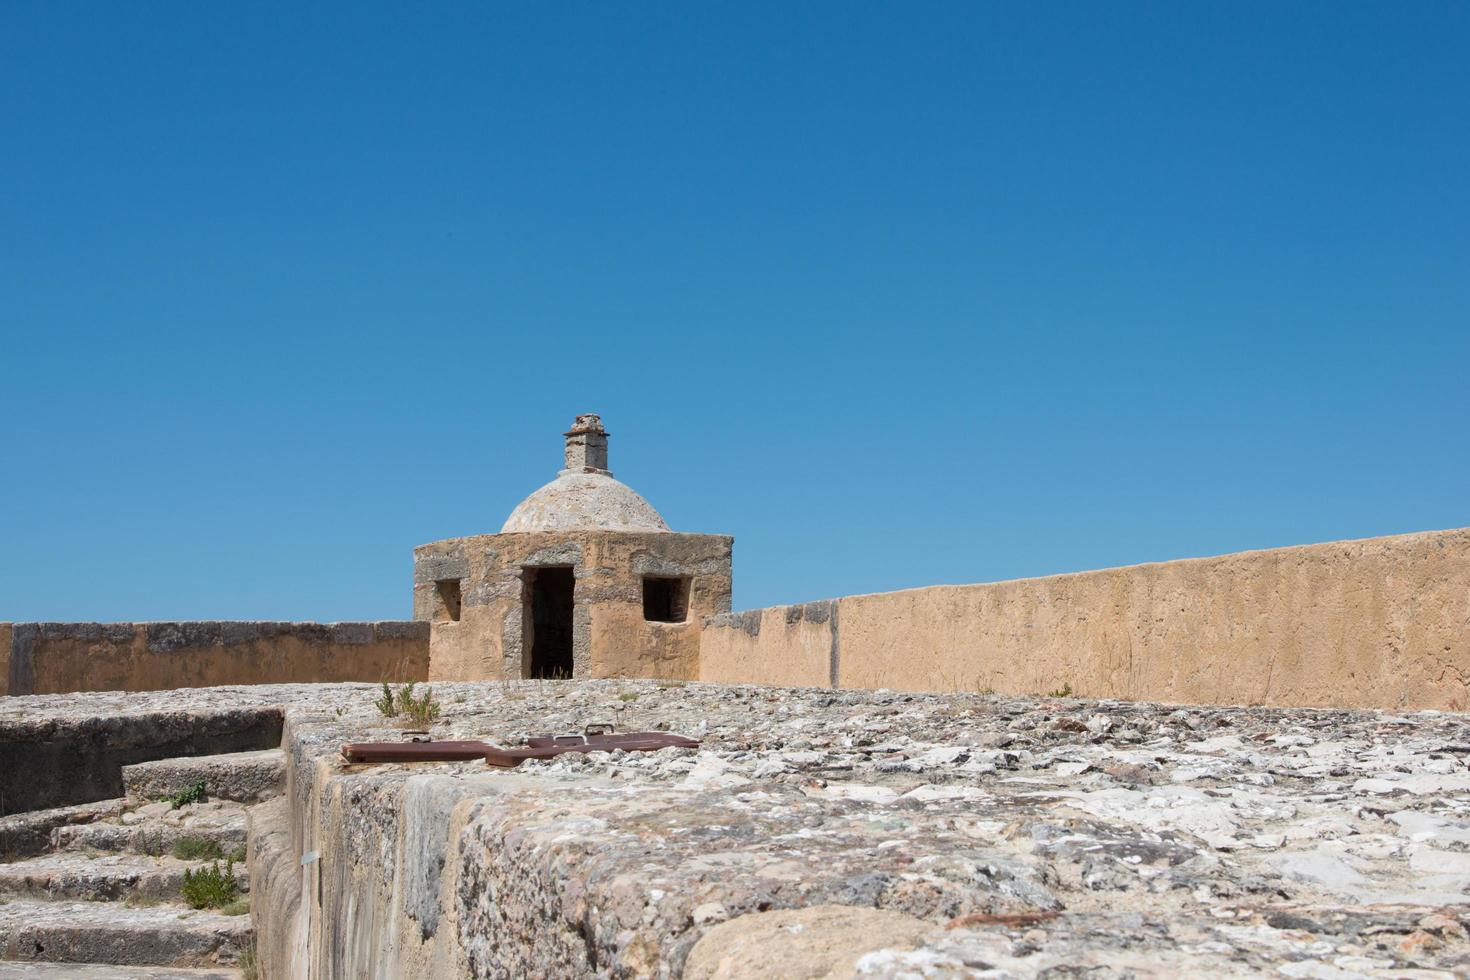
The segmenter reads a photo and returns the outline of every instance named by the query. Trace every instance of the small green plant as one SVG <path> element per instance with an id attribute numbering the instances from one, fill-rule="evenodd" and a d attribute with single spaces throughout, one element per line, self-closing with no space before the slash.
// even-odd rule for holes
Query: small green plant
<path id="1" fill-rule="evenodd" d="M 217 841 L 209 838 L 197 835 L 185 835 L 178 838 L 175 842 L 172 849 L 173 856 L 182 860 L 216 860 L 224 857 L 222 849 Z"/>
<path id="2" fill-rule="evenodd" d="M 236 863 L 244 863 L 247 858 L 247 847 L 245 843 L 240 843 L 232 850 L 228 856 L 230 860 Z"/>
<path id="3" fill-rule="evenodd" d="M 239 896 L 239 884 L 234 875 L 234 861 L 227 859 L 223 867 L 216 861 L 195 871 L 185 870 L 181 894 L 188 906 L 196 909 L 211 908 L 221 908 L 233 902 Z"/>
<path id="4" fill-rule="evenodd" d="M 182 791 L 166 798 L 173 809 L 178 809 L 184 806 L 206 801 L 205 781 L 201 779 Z"/>
<path id="5" fill-rule="evenodd" d="M 249 943 L 240 953 L 238 963 L 242 976 L 242 980 L 258 980 L 259 974 L 258 954 L 255 941 L 252 937 Z"/>
<path id="6" fill-rule="evenodd" d="M 1049 697 L 1064 698 L 1073 696 L 1073 691 L 1069 682 L 1065 682 L 1062 688 L 1049 692 Z"/>
<path id="7" fill-rule="evenodd" d="M 442 706 L 434 699 L 432 688 L 426 687 L 423 694 L 416 697 L 414 693 L 415 684 L 411 682 L 400 687 L 397 695 L 400 712 L 417 724 L 425 725 L 439 718 Z"/>
<path id="8" fill-rule="evenodd" d="M 440 717 L 442 706 L 435 699 L 431 688 L 426 687 L 422 695 L 415 695 L 416 682 L 400 685 L 396 693 L 385 680 L 382 684 L 382 693 L 373 703 L 380 713 L 389 718 L 405 715 L 416 724 L 427 725 Z"/>
<path id="9" fill-rule="evenodd" d="M 249 897 L 239 897 L 231 902 L 220 907 L 219 911 L 223 914 L 229 916 L 235 916 L 247 914 L 250 909 Z"/>

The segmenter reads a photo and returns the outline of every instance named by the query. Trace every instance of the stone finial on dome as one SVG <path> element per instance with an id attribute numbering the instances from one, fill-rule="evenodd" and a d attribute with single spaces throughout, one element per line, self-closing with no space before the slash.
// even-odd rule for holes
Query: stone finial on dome
<path id="1" fill-rule="evenodd" d="M 598 473 L 611 476 L 608 466 L 607 433 L 598 414 L 579 414 L 576 418 L 572 427 L 565 434 L 565 468 L 562 473 Z"/>

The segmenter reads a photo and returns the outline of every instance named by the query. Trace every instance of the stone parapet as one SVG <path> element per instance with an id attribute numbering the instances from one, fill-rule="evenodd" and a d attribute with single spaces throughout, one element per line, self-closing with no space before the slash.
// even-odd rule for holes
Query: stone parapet
<path id="1" fill-rule="evenodd" d="M 13 639 L 13 624 L 8 622 L 0 622 L 0 697 L 10 693 L 10 672 L 11 652 Z"/>
<path id="2" fill-rule="evenodd" d="M 705 621 L 700 644 L 700 680 L 723 683 L 766 683 L 785 686 L 836 686 L 838 662 L 837 639 L 838 599 L 811 603 L 735 612 L 712 617 Z"/>
<path id="3" fill-rule="evenodd" d="M 932 587 L 734 613 L 705 619 L 700 642 L 700 679 L 731 683 L 799 684 L 920 691 L 992 691 L 1011 694 L 1039 694 L 1064 690 L 1082 696 L 1201 703 L 1465 710 L 1470 706 L 1470 528 L 1239 553 L 989 584 Z"/>
<path id="4" fill-rule="evenodd" d="M 298 622 L 198 621 L 129 623 L 0 623 L 0 693 L 12 695 L 116 690 L 135 691 L 222 685 L 320 681 L 402 681 L 426 679 L 428 671 L 429 624 L 418 622 L 304 623 Z"/>

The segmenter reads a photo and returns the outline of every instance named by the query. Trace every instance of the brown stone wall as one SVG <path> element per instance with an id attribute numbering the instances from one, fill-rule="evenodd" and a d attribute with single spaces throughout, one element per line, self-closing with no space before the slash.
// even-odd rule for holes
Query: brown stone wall
<path id="1" fill-rule="evenodd" d="M 574 572 L 573 654 L 576 678 L 621 677 L 694 678 L 697 674 L 702 619 L 730 610 L 732 539 L 726 536 L 654 532 L 517 532 L 450 539 L 415 548 L 414 616 L 431 621 L 430 679 L 471 680 L 524 677 L 529 669 L 529 653 L 525 648 L 524 569 L 570 565 Z M 689 580 L 688 613 L 682 623 L 647 622 L 643 616 L 643 580 L 645 576 L 683 577 Z M 462 602 L 459 621 L 453 621 L 439 599 L 438 582 L 458 580 Z"/>
<path id="2" fill-rule="evenodd" d="M 414 622 L 345 623 L 326 624 L 273 622 L 171 622 L 167 623 L 16 623 L 0 632 L 4 655 L 9 657 L 7 676 L 10 695 L 115 690 L 134 691 L 260 683 L 423 680 L 428 676 L 429 640 L 427 625 Z"/>
<path id="3" fill-rule="evenodd" d="M 10 693 L 10 665 L 13 628 L 13 624 L 4 621 L 0 626 L 0 697 Z"/>
<path id="4" fill-rule="evenodd" d="M 1035 694 L 1066 688 L 1081 696 L 1192 702 L 1462 710 L 1470 709 L 1470 528 L 1252 552 L 990 584 L 927 588 L 837 599 L 830 666 L 839 686 L 939 691 L 972 690 Z M 751 634 L 752 612 L 712 619 L 702 636 L 701 679 L 790 684 L 791 663 L 811 658 L 814 641 L 799 630 L 768 628 L 789 613 L 780 607 L 761 612 L 757 632 Z"/>

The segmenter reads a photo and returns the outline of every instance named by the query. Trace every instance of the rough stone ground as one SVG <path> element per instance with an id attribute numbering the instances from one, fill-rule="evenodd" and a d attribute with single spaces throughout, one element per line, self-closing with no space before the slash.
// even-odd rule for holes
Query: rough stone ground
<path id="1" fill-rule="evenodd" d="M 545 778 L 545 789 L 498 796 L 467 829 L 486 857 L 467 865 L 460 887 L 461 924 L 472 971 L 488 977 L 551 964 L 579 969 L 590 931 L 599 973 L 678 973 L 701 935 L 717 924 L 762 910 L 815 905 L 873 906 L 914 917 L 932 926 L 917 945 L 871 951 L 855 964 L 863 976 L 1035 975 L 1058 969 L 1114 974 L 1347 976 L 1464 969 L 1470 962 L 1470 719 L 1460 715 L 1226 707 L 1174 707 L 1143 703 L 618 682 L 564 683 L 441 686 L 446 712 L 434 735 L 517 742 L 528 735 L 612 719 L 623 730 L 665 728 L 702 737 L 700 750 L 583 755 L 523 764 L 517 775 Z M 302 740 L 333 752 L 339 733 L 389 738 L 357 727 L 372 714 L 356 706 Z M 567 914 L 582 924 L 582 936 L 536 931 L 526 917 Z M 385 769 L 481 772 L 479 766 L 421 765 Z M 529 944 L 496 943 L 508 925 Z"/>
<path id="2" fill-rule="evenodd" d="M 1142 703 L 604 681 L 434 685 L 445 711 L 433 735 L 516 744 L 526 737 L 611 720 L 622 730 L 662 728 L 702 737 L 700 749 L 566 756 L 497 774 L 478 764 L 333 767 L 351 793 L 381 794 L 418 776 L 483 797 L 463 833 L 455 924 L 472 975 L 994 977 L 1065 976 L 1470 977 L 1470 719 L 1463 715 L 1237 707 L 1180 707 Z M 364 684 L 68 697 L 55 711 L 204 710 L 242 702 L 287 704 L 293 766 L 334 756 L 342 741 L 400 737 L 369 705 L 375 692 Z M 343 850 L 376 855 L 379 831 L 366 808 Z M 407 903 L 429 935 L 439 911 Z M 882 910 L 871 922 L 850 909 Z"/>

